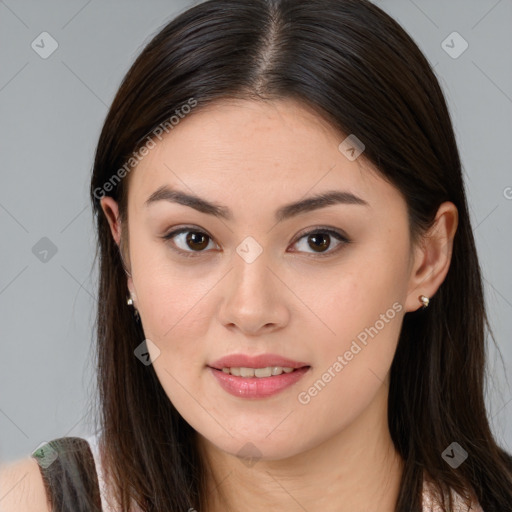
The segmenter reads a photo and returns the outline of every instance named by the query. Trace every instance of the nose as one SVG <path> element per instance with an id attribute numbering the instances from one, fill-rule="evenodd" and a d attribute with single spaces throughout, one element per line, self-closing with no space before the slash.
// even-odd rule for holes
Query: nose
<path id="1" fill-rule="evenodd" d="M 219 319 L 224 326 L 231 329 L 237 328 L 246 335 L 256 335 L 283 328 L 289 322 L 290 312 L 287 302 L 293 295 L 279 276 L 279 271 L 271 268 L 264 252 L 253 261 L 249 263 L 237 254 L 234 255 L 233 267 L 224 280 L 224 286 L 222 292 L 223 298 L 219 311 Z"/>

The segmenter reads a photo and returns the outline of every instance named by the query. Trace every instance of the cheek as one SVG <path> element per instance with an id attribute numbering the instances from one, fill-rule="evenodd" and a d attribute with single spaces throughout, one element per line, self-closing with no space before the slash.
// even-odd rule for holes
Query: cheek
<path id="1" fill-rule="evenodd" d="M 393 359 L 402 323 L 407 279 L 407 253 L 404 246 L 381 244 L 380 249 L 360 254 L 343 268 L 351 271 L 342 271 L 331 283 L 330 292 L 316 297 L 315 310 L 322 323 L 318 322 L 315 349 L 317 363 L 314 374 L 301 387 L 302 397 L 298 397 L 300 403 L 317 407 L 319 411 L 330 408 L 339 411 L 339 418 L 346 420 L 357 415 L 371 400 L 384 381 Z"/>
<path id="2" fill-rule="evenodd" d="M 144 284 L 140 293 L 140 301 L 143 306 L 141 313 L 146 334 L 150 333 L 164 345 L 177 342 L 179 347 L 179 340 L 183 339 L 185 345 L 185 338 L 197 338 L 207 326 L 208 306 L 207 296 L 213 285 L 207 282 L 193 278 L 173 276 L 164 273 L 153 276 L 144 280 Z"/>
<path id="3" fill-rule="evenodd" d="M 329 345 L 341 349 L 361 332 L 377 323 L 381 328 L 381 315 L 385 315 L 386 328 L 381 330 L 389 331 L 388 326 L 395 317 L 398 309 L 403 309 L 404 293 L 407 288 L 407 255 L 403 248 L 382 244 L 378 247 L 375 243 L 376 249 L 355 252 L 336 269 L 332 269 L 325 279 L 317 279 L 315 287 L 308 279 L 301 280 L 301 292 L 318 316 L 318 333 Z M 323 291 L 313 293 L 314 289 Z M 392 306 L 397 303 L 403 307 Z M 396 327 L 393 334 L 397 335 Z"/>
<path id="4" fill-rule="evenodd" d="M 177 409 L 181 411 L 190 409 L 191 396 L 201 397 L 199 376 L 204 373 L 205 357 L 203 342 L 208 338 L 208 331 L 213 312 L 207 299 L 209 291 L 214 284 L 191 276 L 183 272 L 179 274 L 170 269 L 154 267 L 139 274 L 140 280 L 144 283 L 140 287 L 140 301 L 143 306 L 141 317 L 145 335 L 149 339 L 158 347 L 159 355 L 153 362 L 153 367 L 164 390 Z"/>
<path id="5" fill-rule="evenodd" d="M 190 346 L 189 339 L 198 339 L 206 327 L 209 292 L 214 289 L 221 276 L 211 272 L 211 266 L 178 261 L 170 252 L 165 243 L 146 240 L 145 243 L 139 243 L 132 253 L 133 280 L 139 304 L 138 305 L 146 336 L 163 346 L 161 350 L 172 343 L 175 350 L 182 346 Z"/>

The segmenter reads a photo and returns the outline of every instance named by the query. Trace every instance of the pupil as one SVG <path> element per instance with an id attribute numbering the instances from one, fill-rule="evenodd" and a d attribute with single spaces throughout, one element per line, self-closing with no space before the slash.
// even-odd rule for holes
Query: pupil
<path id="1" fill-rule="evenodd" d="M 199 246 L 194 247 L 197 249 L 204 249 L 208 244 L 207 240 L 207 236 L 197 233 L 193 232 L 189 232 L 186 238 L 187 244 L 199 244 Z M 203 238 L 203 242 L 198 242 L 198 238 L 199 239 Z M 193 245 L 191 248 L 194 248 Z"/>
<path id="2" fill-rule="evenodd" d="M 319 248 L 320 249 L 327 249 L 330 245 L 327 239 L 328 239 L 328 235 L 324 234 L 324 235 L 313 234 L 308 237 L 309 239 L 314 241 L 315 246 L 311 247 L 315 250 Z M 323 240 L 318 244 L 318 239 Z"/>

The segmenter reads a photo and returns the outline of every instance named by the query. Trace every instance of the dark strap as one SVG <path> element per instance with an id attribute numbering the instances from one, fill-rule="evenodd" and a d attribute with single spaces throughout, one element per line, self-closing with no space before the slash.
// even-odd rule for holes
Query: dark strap
<path id="1" fill-rule="evenodd" d="M 37 460 L 42 475 L 48 498 L 52 507 L 52 512 L 102 512 L 100 492 L 94 459 L 88 441 L 79 437 L 61 437 L 48 442 L 40 447 L 30 455 Z"/>

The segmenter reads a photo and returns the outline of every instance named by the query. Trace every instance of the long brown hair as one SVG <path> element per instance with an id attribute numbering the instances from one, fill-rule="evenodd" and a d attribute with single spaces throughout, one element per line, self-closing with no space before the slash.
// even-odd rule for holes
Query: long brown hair
<path id="1" fill-rule="evenodd" d="M 365 144 L 364 156 L 403 194 L 408 206 L 411 233 L 415 240 L 431 226 L 440 203 L 451 200 L 458 209 L 458 224 L 449 272 L 426 311 L 406 313 L 391 371 L 388 418 L 392 439 L 405 464 L 396 512 L 420 511 L 423 475 L 426 471 L 442 494 L 451 488 L 460 493 L 472 488 L 485 512 L 512 510 L 512 458 L 497 445 L 489 426 L 484 400 L 486 327 L 492 336 L 485 310 L 481 274 L 469 217 L 458 150 L 447 106 L 433 69 L 412 39 L 390 16 L 367 0 L 210 0 L 192 7 L 164 26 L 144 48 L 124 78 L 106 118 L 97 146 L 90 190 L 98 238 L 99 278 L 97 336 L 99 411 L 106 470 L 111 477 L 122 511 L 135 502 L 145 511 L 165 512 L 206 509 L 204 462 L 197 451 L 195 432 L 182 418 L 164 392 L 151 364 L 146 367 L 133 354 L 145 337 L 141 324 L 126 303 L 128 292 L 122 260 L 99 201 L 105 193 L 118 201 L 122 226 L 127 227 L 127 165 L 153 132 L 193 98 L 196 110 L 223 97 L 265 101 L 291 97 L 312 108 L 341 133 L 354 134 Z M 456 469 L 445 462 L 441 453 L 455 440 L 469 453 L 467 460 Z"/>

